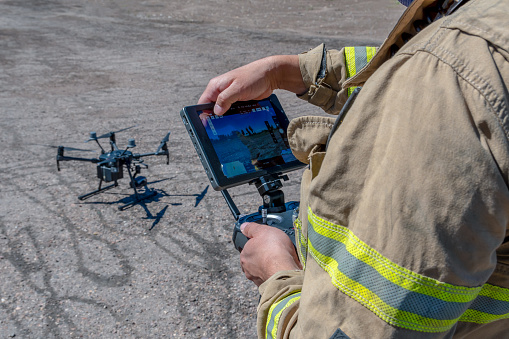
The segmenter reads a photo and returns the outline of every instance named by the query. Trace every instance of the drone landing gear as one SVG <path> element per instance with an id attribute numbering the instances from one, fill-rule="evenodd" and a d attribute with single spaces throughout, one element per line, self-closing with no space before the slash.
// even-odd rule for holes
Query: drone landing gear
<path id="1" fill-rule="evenodd" d="M 133 176 L 129 166 L 127 168 L 131 181 L 130 186 L 134 191 L 134 199 L 131 201 L 118 207 L 119 210 L 123 210 L 136 204 L 140 202 L 148 199 L 158 194 L 156 191 L 150 190 L 147 187 L 147 181 L 145 177 L 139 177 Z M 112 184 L 102 188 L 103 179 L 101 179 L 99 183 L 98 189 L 88 193 L 78 196 L 78 199 L 81 201 L 110 189 L 118 186 L 118 182 L 116 181 Z M 142 194 L 139 193 L 137 189 L 145 185 L 146 192 Z"/>
<path id="2" fill-rule="evenodd" d="M 78 197 L 79 200 L 84 200 L 90 197 L 105 191 L 117 186 L 118 186 L 117 180 L 116 182 L 115 180 L 114 184 L 101 188 L 103 180 L 102 179 L 99 183 L 99 187 L 98 189 L 83 195 L 79 196 Z"/>
<path id="3" fill-rule="evenodd" d="M 158 194 L 156 191 L 150 191 L 147 186 L 147 181 L 145 177 L 136 177 L 136 174 L 138 174 L 139 170 L 137 170 L 135 176 L 133 176 L 131 170 L 129 166 L 127 166 L 127 170 L 131 181 L 130 184 L 131 188 L 133 188 L 134 192 L 134 200 L 130 202 L 118 207 L 121 211 L 138 203 L 142 201 L 146 200 Z M 137 188 L 141 187 L 145 185 L 146 192 L 143 194 L 138 193 Z"/>

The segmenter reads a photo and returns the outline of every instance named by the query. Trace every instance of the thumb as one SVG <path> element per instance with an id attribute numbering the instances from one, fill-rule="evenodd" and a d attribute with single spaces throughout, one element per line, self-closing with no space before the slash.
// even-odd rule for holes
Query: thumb
<path id="1" fill-rule="evenodd" d="M 263 225 L 258 224 L 253 222 L 246 222 L 248 223 L 243 223 L 240 228 L 242 233 L 246 236 L 246 237 L 251 238 L 255 237 L 259 232 L 261 229 Z"/>

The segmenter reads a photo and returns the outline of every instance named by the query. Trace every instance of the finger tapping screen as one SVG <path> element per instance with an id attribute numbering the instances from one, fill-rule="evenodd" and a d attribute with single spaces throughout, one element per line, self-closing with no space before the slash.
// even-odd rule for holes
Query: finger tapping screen
<path id="1" fill-rule="evenodd" d="M 262 169 L 285 164 L 296 160 L 290 149 L 286 132 L 274 110 L 269 100 L 264 100 L 254 103 L 249 103 L 232 107 L 224 116 L 217 116 L 208 110 L 197 111 L 208 136 L 220 162 L 223 174 L 229 178 L 248 173 L 252 173 Z"/>

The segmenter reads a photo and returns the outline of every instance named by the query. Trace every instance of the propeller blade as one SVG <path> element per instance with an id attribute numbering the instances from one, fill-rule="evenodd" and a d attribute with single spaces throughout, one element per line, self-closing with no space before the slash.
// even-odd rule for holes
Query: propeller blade
<path id="1" fill-rule="evenodd" d="M 103 138 L 107 138 L 111 136 L 112 132 L 108 132 L 108 133 L 102 135 L 95 138 L 94 140 Z M 89 138 L 89 140 L 87 142 L 91 140 Z"/>
<path id="2" fill-rule="evenodd" d="M 128 130 L 132 128 L 137 127 L 137 125 L 135 125 L 122 129 L 119 130 L 112 133 L 118 133 L 123 131 Z"/>
<path id="3" fill-rule="evenodd" d="M 68 147 L 64 147 L 64 150 L 69 151 L 79 151 L 88 152 L 92 152 L 96 153 L 98 151 L 94 150 L 84 149 Z"/>
<path id="4" fill-rule="evenodd" d="M 64 147 L 62 148 L 66 151 L 75 151 L 92 152 L 97 152 L 96 150 L 84 149 L 69 147 Z M 46 147 L 58 149 L 61 146 L 49 145 L 38 145 L 36 146 L 41 146 Z"/>
<path id="5" fill-rule="evenodd" d="M 158 153 L 166 142 L 168 142 L 170 134 L 172 133 L 170 132 L 167 133 L 167 134 L 162 140 L 156 152 L 154 153 Z"/>
<path id="6" fill-rule="evenodd" d="M 96 139 L 107 138 L 108 138 L 113 134 L 114 134 L 128 130 L 132 128 L 137 127 L 137 125 L 135 125 L 122 129 L 116 131 L 110 132 L 107 133 L 97 137 Z"/>

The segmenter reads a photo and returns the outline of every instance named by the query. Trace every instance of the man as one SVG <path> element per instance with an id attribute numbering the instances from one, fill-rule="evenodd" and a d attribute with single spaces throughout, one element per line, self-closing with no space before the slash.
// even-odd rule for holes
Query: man
<path id="1" fill-rule="evenodd" d="M 285 234 L 273 228 L 255 224 L 242 225 L 243 233 L 250 238 L 241 255 L 241 264 L 247 277 L 260 286 L 261 299 L 258 309 L 258 337 L 273 338 L 504 338 L 509 334 L 509 93 L 509 0 L 432 1 L 415 0 L 409 6 L 390 35 L 374 56 L 372 49 L 346 49 L 328 52 L 321 46 L 298 56 L 275 56 L 260 60 L 212 79 L 200 99 L 200 103 L 216 101 L 215 114 L 223 114 L 234 101 L 265 98 L 276 88 L 289 90 L 330 113 L 340 114 L 340 118 L 304 117 L 293 120 L 287 131 L 296 158 L 310 164 L 302 177 L 300 215 L 296 223 L 299 261 L 291 243 Z M 361 71 L 354 63 L 373 58 Z M 351 92 L 355 86 L 362 86 L 361 92 Z"/>

